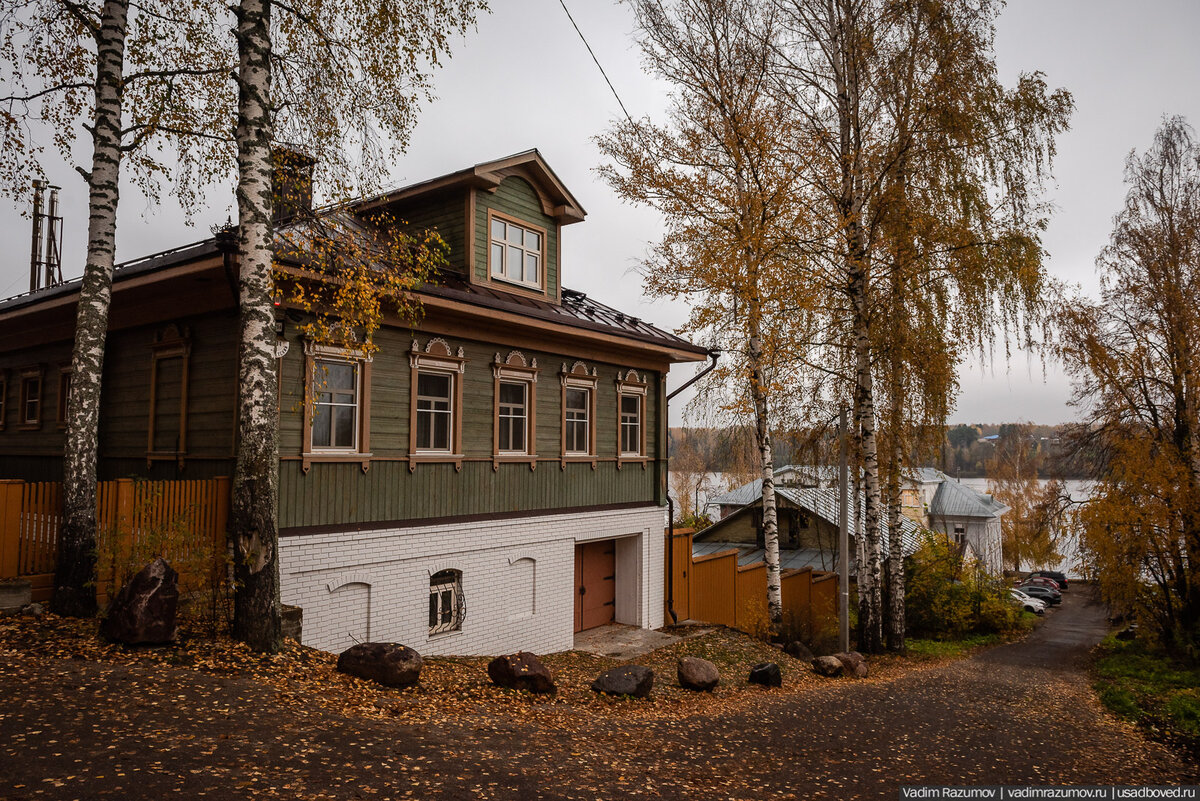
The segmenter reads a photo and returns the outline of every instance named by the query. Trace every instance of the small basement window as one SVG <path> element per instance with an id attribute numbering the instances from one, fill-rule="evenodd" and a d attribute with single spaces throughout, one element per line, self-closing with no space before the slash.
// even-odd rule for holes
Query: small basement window
<path id="1" fill-rule="evenodd" d="M 434 635 L 461 630 L 463 617 L 462 572 L 457 570 L 447 569 L 433 574 L 430 579 L 429 602 L 429 634 Z"/>

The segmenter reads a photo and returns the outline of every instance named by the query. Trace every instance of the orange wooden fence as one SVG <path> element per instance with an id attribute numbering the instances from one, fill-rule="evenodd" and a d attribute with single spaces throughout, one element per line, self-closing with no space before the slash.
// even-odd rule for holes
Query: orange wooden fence
<path id="1" fill-rule="evenodd" d="M 161 554 L 180 571 L 182 583 L 206 581 L 223 563 L 230 497 L 230 479 L 222 477 L 208 480 L 148 481 L 121 479 L 97 484 L 97 541 L 98 593 L 103 604 L 111 582 L 123 580 L 128 572 Z M 22 577 L 31 580 L 34 601 L 47 601 L 52 593 L 58 534 L 62 516 L 62 485 L 56 482 L 33 483 L 0 479 L 0 579 Z"/>
<path id="2" fill-rule="evenodd" d="M 766 568 L 763 562 L 739 567 L 737 550 L 733 549 L 699 557 L 692 556 L 692 529 L 676 530 L 673 540 L 668 533 L 665 543 L 667 553 L 664 599 L 673 598 L 675 614 L 679 618 L 726 625 L 757 635 L 765 634 L 769 628 L 766 594 Z M 837 574 L 805 569 L 784 571 L 781 576 L 781 585 L 785 628 L 793 632 L 802 632 L 810 638 L 837 631 Z M 669 607 L 665 619 L 670 622 Z"/>

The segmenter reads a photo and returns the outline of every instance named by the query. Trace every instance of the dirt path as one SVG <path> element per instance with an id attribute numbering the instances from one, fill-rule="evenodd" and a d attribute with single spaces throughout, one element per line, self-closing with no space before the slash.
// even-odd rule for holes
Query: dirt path
<path id="1" fill-rule="evenodd" d="M 1077 592 L 1026 642 L 996 648 L 975 657 L 886 681 L 838 682 L 789 694 L 770 694 L 737 714 L 648 723 L 591 723 L 586 715 L 563 715 L 563 725 L 536 725 L 466 716 L 437 725 L 416 726 L 323 713 L 280 714 L 273 690 L 248 680 L 233 680 L 187 670 L 0 655 L 0 798 L 403 798 L 839 798 L 897 798 L 900 785 L 926 783 L 989 784 L 1176 783 L 1196 779 L 1197 769 L 1102 713 L 1089 688 L 1084 663 L 1088 650 L 1104 633 L 1103 613 Z"/>

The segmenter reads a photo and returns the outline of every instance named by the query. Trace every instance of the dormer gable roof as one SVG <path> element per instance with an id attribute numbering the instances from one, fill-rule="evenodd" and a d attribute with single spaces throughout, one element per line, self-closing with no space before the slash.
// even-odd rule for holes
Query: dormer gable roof
<path id="1" fill-rule="evenodd" d="M 461 170 L 377 195 L 355 204 L 355 208 L 362 211 L 444 190 L 471 187 L 488 191 L 496 189 L 505 178 L 516 175 L 528 180 L 539 196 L 545 213 L 562 225 L 583 221 L 587 212 L 553 171 L 539 151 L 535 148 L 499 159 L 480 163 Z"/>

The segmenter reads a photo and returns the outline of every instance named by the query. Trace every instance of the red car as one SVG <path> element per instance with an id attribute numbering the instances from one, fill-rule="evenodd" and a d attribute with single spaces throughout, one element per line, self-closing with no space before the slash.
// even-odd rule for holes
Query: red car
<path id="1" fill-rule="evenodd" d="M 1058 584 L 1060 591 L 1064 592 L 1068 590 L 1068 581 L 1065 575 L 1061 571 L 1039 570 L 1029 574 L 1029 578 L 1044 578 L 1052 580 Z"/>
<path id="2" fill-rule="evenodd" d="M 1018 585 L 1018 587 L 1033 586 L 1042 586 L 1060 592 L 1063 590 L 1056 580 L 1038 576 L 1034 576 L 1026 579 Z"/>

